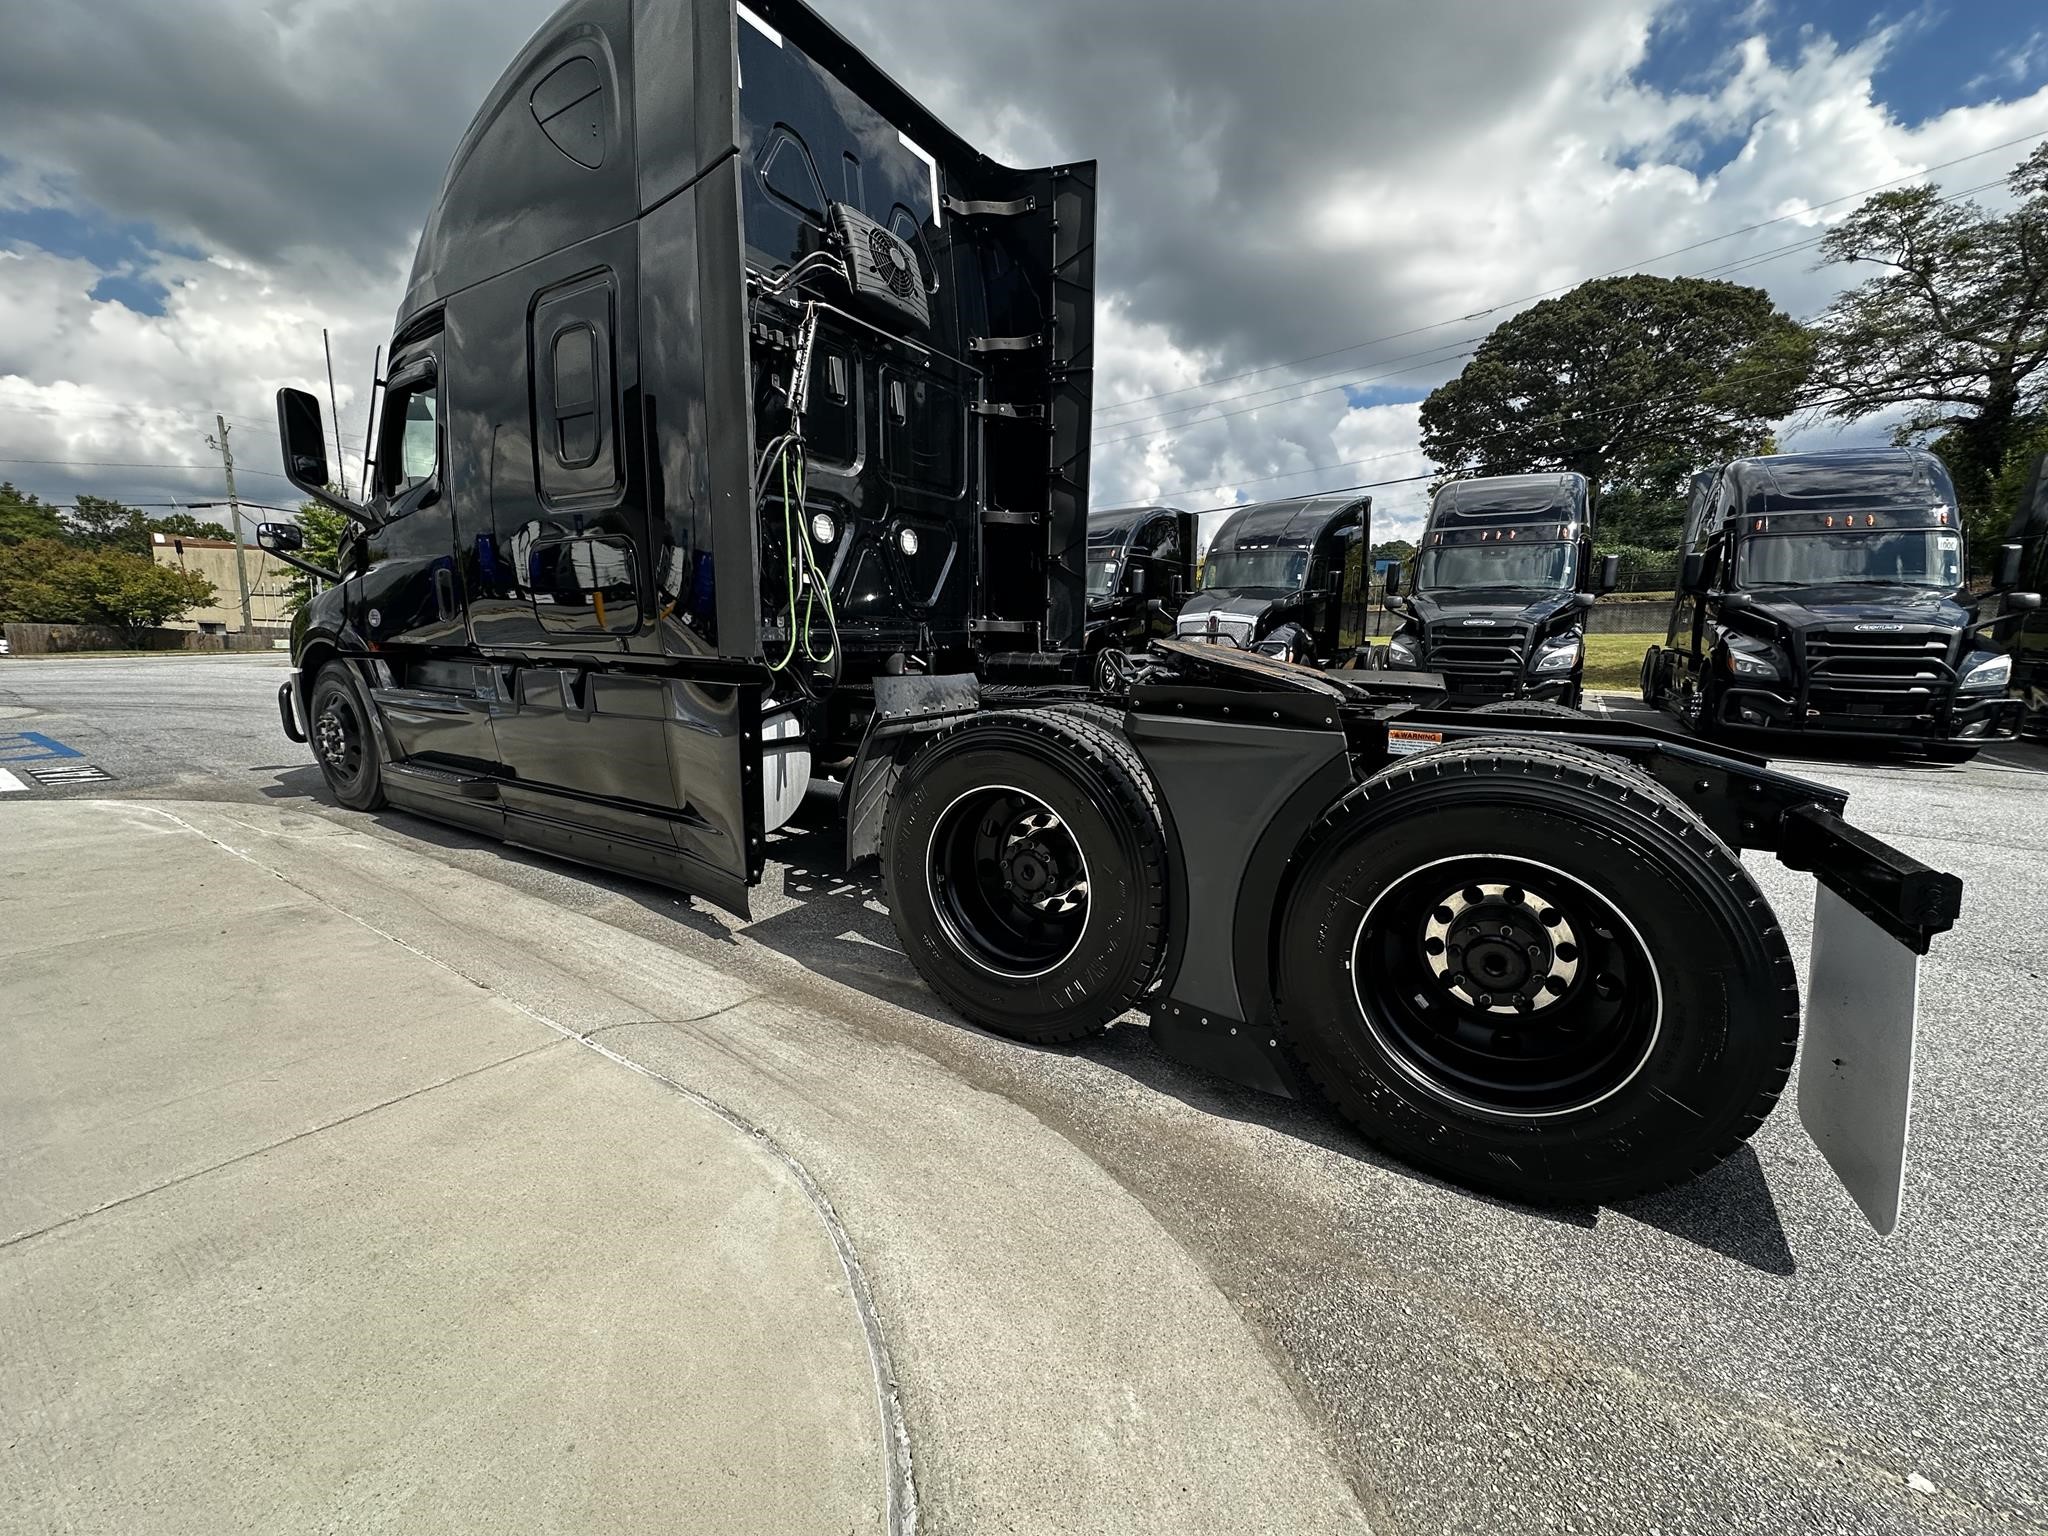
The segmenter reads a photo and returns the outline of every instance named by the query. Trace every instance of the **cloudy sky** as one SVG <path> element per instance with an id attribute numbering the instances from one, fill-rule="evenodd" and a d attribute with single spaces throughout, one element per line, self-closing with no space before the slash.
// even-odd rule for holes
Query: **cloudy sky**
<path id="1" fill-rule="evenodd" d="M 1803 317 L 1825 303 L 1840 274 L 1814 271 L 1811 241 L 1865 190 L 1929 172 L 1947 190 L 2002 204 L 2001 178 L 2048 130 L 2048 20 L 2035 0 L 1755 0 L 1264 0 L 813 0 L 966 137 L 1013 164 L 1093 157 L 1103 162 L 1095 503 L 1161 498 L 1192 507 L 1428 474 L 1415 444 L 1417 404 L 1491 326 L 1538 296 L 1610 270 L 1739 276 Z M 278 383 L 324 384 L 319 329 L 331 330 L 348 449 L 358 456 L 372 349 L 385 340 L 420 221 L 468 116 L 552 0 L 0 0 L 0 476 L 59 500 L 85 490 L 149 503 L 220 495 L 219 471 L 205 444 L 217 411 L 229 417 L 246 498 L 283 501 L 270 403 Z M 1412 482 L 1381 490 L 1382 531 L 1413 521 L 1424 487 Z"/>

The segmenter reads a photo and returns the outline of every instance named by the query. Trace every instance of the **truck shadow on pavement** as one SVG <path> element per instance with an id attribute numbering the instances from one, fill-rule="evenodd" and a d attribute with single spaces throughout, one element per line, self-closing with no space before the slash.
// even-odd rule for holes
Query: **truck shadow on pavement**
<path id="1" fill-rule="evenodd" d="M 1594 1205 L 1533 1206 L 1477 1192 L 1416 1170 L 1370 1146 L 1333 1108 L 1322 1102 L 1282 1099 L 1209 1076 L 1158 1051 L 1145 1024 L 1129 1016 L 1098 1037 L 1063 1047 L 1033 1047 L 985 1033 L 950 1011 L 927 990 L 901 951 L 879 877 L 847 874 L 840 868 L 836 827 L 784 834 L 770 850 L 785 866 L 784 893 L 797 904 L 747 927 L 747 935 L 828 979 L 952 1028 L 969 1030 L 1009 1049 L 1069 1055 L 1108 1069 L 1207 1115 L 1236 1120 L 1446 1192 L 1543 1220 L 1588 1229 L 1596 1227 L 1602 1208 Z M 1611 1210 L 1762 1273 L 1789 1277 L 1796 1267 L 1779 1212 L 1755 1152 L 1745 1144 L 1716 1169 L 1680 1188 L 1614 1205 Z"/>
<path id="2" fill-rule="evenodd" d="M 878 874 L 843 870 L 837 821 L 807 806 L 803 822 L 770 837 L 770 858 L 781 866 L 778 896 L 772 880 L 756 907 L 771 909 L 737 930 L 822 979 L 940 1025 L 979 1037 L 1010 1053 L 1072 1057 L 1095 1064 L 1204 1114 L 1244 1123 L 1466 1200 L 1581 1229 L 1596 1228 L 1603 1208 L 1591 1205 L 1532 1206 L 1463 1188 L 1420 1171 L 1374 1149 L 1326 1103 L 1277 1098 L 1209 1076 L 1166 1056 L 1152 1044 L 1149 1029 L 1133 1015 L 1094 1038 L 1069 1046 L 1033 1047 L 982 1031 L 954 1014 L 926 988 L 900 947 Z M 1680 1188 L 1607 1208 L 1744 1266 L 1775 1276 L 1790 1276 L 1796 1268 L 1778 1210 L 1754 1151 L 1745 1145 L 1715 1170 Z M 652 916 L 725 944 L 737 943 L 734 928 L 678 892 L 522 849 L 389 808 L 369 817 L 376 826 L 439 849 L 482 876 L 526 887 L 570 882 L 582 890 L 623 897 Z M 335 804 L 316 768 L 281 771 L 261 792 L 272 800 Z"/>

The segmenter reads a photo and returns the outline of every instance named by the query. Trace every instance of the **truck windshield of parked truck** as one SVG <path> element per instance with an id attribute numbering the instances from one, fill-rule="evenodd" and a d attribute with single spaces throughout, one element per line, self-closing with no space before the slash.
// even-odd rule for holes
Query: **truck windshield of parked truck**
<path id="1" fill-rule="evenodd" d="M 1569 590 L 1575 578 L 1575 545 L 1566 542 L 1519 544 L 1492 543 L 1442 546 L 1426 549 L 1419 558 L 1417 590 L 1455 590 L 1490 587 L 1547 590 Z"/>
<path id="2" fill-rule="evenodd" d="M 1115 592 L 1122 563 L 1122 559 L 1114 555 L 1104 556 L 1090 555 L 1086 563 L 1087 571 L 1086 592 L 1089 597 L 1103 597 L 1111 595 Z"/>
<path id="3" fill-rule="evenodd" d="M 1309 561 L 1309 550 L 1296 547 L 1212 551 L 1206 559 L 1201 578 L 1202 590 L 1237 590 L 1264 588 L 1291 591 L 1299 590 L 1305 578 Z"/>
<path id="4" fill-rule="evenodd" d="M 1743 589 L 1841 584 L 1901 585 L 1953 590 L 1963 585 L 1963 552 L 1961 535 L 1941 530 L 1880 530 L 1872 531 L 1753 535 L 1741 542 L 1736 583 Z"/>

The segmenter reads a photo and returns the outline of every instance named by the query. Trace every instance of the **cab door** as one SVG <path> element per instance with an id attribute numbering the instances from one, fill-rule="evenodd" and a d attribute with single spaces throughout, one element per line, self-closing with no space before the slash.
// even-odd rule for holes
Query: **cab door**
<path id="1" fill-rule="evenodd" d="M 440 335 L 431 335 L 399 349 L 388 376 L 376 447 L 372 502 L 388 519 L 367 538 L 367 568 L 350 587 L 349 619 L 376 654 L 367 671 L 370 692 L 395 763 L 472 774 L 494 773 L 499 760 L 492 720 L 496 681 L 469 648 L 466 622 L 468 589 L 457 562 L 464 488 L 447 452 Z"/>

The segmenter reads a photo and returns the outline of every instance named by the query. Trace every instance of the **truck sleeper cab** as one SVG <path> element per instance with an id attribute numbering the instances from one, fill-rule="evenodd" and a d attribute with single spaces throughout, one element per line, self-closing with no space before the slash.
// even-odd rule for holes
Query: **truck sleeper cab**
<path id="1" fill-rule="evenodd" d="M 1198 523 L 1195 514 L 1171 507 L 1145 506 L 1094 511 L 1089 514 L 1087 550 L 1087 619 L 1084 648 L 1094 658 L 1106 651 L 1143 650 L 1151 640 L 1172 635 L 1179 610 L 1194 587 Z"/>
<path id="2" fill-rule="evenodd" d="M 1181 639 L 1228 645 L 1304 664 L 1328 667 L 1351 661 L 1365 642 L 1368 583 L 1366 573 L 1371 503 L 1370 497 L 1306 496 L 1253 505 L 1232 513 L 1217 531 L 1204 557 L 1198 591 L 1182 606 L 1174 632 Z"/>
<path id="3" fill-rule="evenodd" d="M 1862 449 L 1741 459 L 1693 479 L 1677 593 L 1664 643 L 1647 651 L 1641 674 L 1644 701 L 1675 713 L 1701 735 L 1735 729 L 1787 737 L 1888 743 L 1959 761 L 2017 732 L 2018 707 L 2004 697 L 2011 665 L 1967 592 L 1964 537 L 1948 472 L 1932 454 L 1902 449 Z"/>
<path id="4" fill-rule="evenodd" d="M 1389 601 L 1403 616 L 1387 645 L 1383 663 L 1390 669 L 1428 671 L 1442 676 L 1453 704 L 1528 698 L 1578 707 L 1583 691 L 1585 617 L 1597 595 L 1614 587 L 1619 561 L 1594 559 L 1594 514 L 1586 479 L 1574 472 L 1476 478 L 1452 482 L 1437 492 L 1421 535 L 1409 594 Z"/>
<path id="5" fill-rule="evenodd" d="M 1094 167 L 1006 170 L 960 140 L 796 0 L 571 0 L 514 61 L 463 140 L 432 211 L 394 331 L 365 504 L 336 493 L 315 397 L 279 392 L 286 472 L 357 526 L 296 625 L 280 724 L 311 747 L 334 799 L 358 811 L 392 803 L 550 853 L 660 881 L 745 913 L 772 835 L 826 779 L 850 866 L 878 860 L 905 955 L 938 996 L 975 1022 L 1020 1041 L 1073 1041 L 1142 1006 L 1162 1051 L 1275 1093 L 1326 1092 L 1363 1133 L 1418 1164 L 1527 1199 L 1610 1199 L 1691 1177 L 1742 1143 L 1780 1094 L 1800 1019 L 1785 939 L 1734 850 L 1764 848 L 1822 882 L 1817 932 L 1875 962 L 1820 995 L 1806 1026 L 1890 1083 L 1911 1043 L 1911 968 L 1956 915 L 1960 884 L 1847 827 L 1843 794 L 1656 733 L 1440 712 L 1432 680 L 1317 671 L 1235 644 L 1158 641 L 1105 689 L 1088 689 L 1084 645 Z M 1359 640 L 1368 502 L 1332 496 L 1238 513 L 1213 559 L 1214 630 L 1326 660 Z M 1844 1181 L 1881 1228 L 1896 1220 L 1905 1105 L 1839 1076 L 1802 1089 L 1802 1113 L 1848 1127 Z M 260 541 L 297 561 L 298 529 L 277 525 Z"/>

